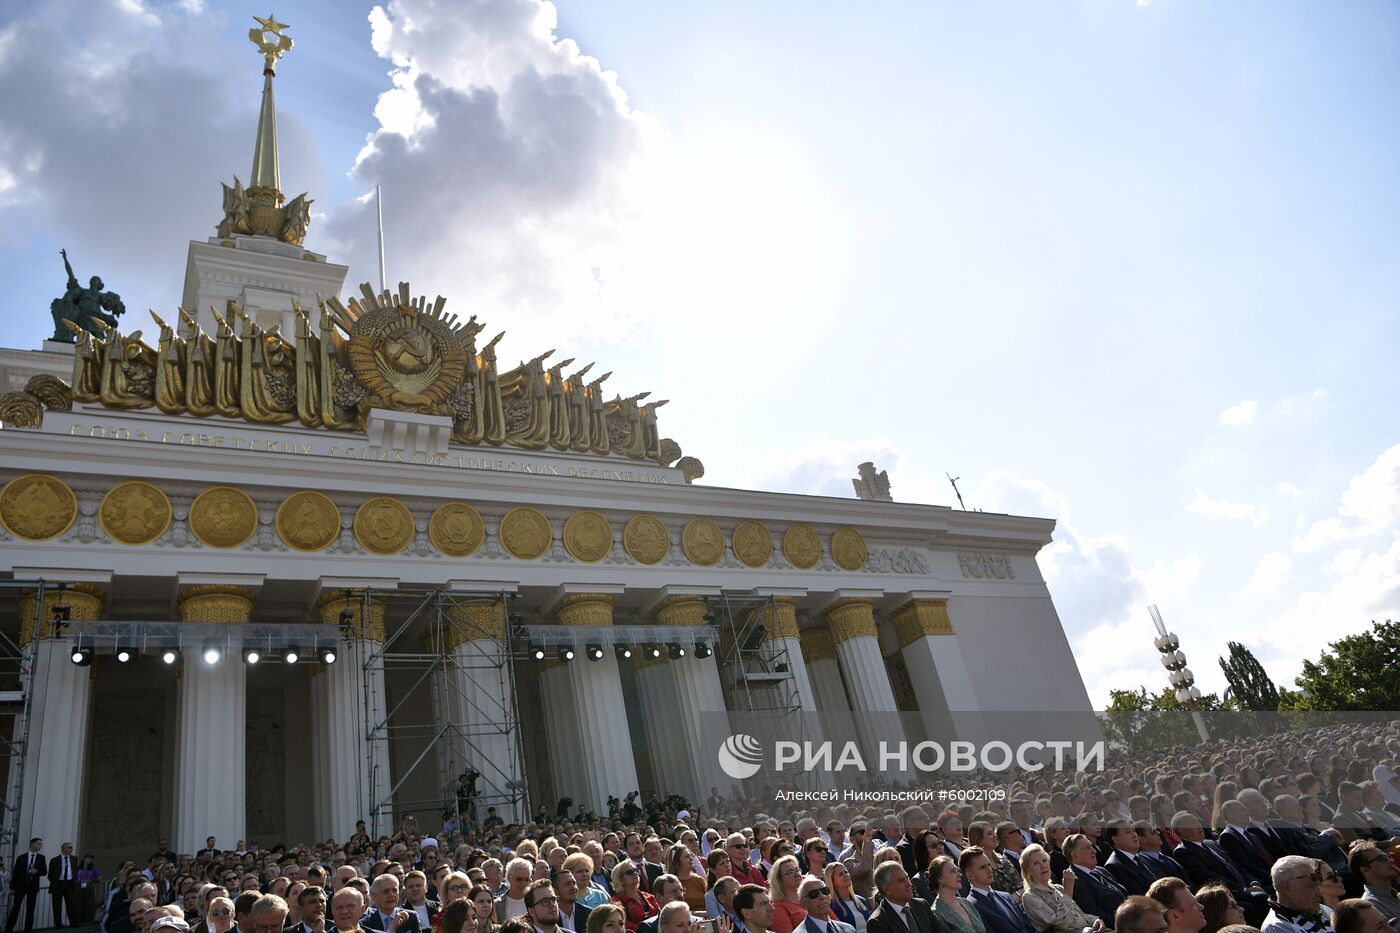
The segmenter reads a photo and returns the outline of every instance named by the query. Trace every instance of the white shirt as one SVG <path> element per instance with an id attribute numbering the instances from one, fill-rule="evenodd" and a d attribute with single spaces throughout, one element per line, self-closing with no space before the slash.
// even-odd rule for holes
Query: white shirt
<path id="1" fill-rule="evenodd" d="M 430 918 L 426 902 L 424 905 L 416 907 L 410 905 L 412 910 L 417 914 L 420 925 L 420 929 L 426 931 L 430 929 Z"/>
<path id="2" fill-rule="evenodd" d="M 508 919 L 519 916 L 523 916 L 526 912 L 526 908 L 523 899 L 514 899 L 507 895 L 503 895 L 502 902 L 504 906 L 503 915 L 500 919 L 503 922 Z"/>
<path id="3" fill-rule="evenodd" d="M 575 930 L 574 921 L 574 906 L 578 903 L 575 901 L 566 911 L 561 901 L 560 906 L 560 918 L 556 929 Z"/>

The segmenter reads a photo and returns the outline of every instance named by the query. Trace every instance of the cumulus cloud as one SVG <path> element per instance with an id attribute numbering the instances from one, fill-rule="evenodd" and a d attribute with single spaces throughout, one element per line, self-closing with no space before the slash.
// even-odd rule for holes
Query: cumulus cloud
<path id="1" fill-rule="evenodd" d="M 1336 514 L 1312 523 L 1291 542 L 1295 550 L 1302 553 L 1311 553 L 1341 542 L 1370 538 L 1400 528 L 1400 443 L 1384 451 L 1366 470 L 1351 480 L 1343 494 Z"/>
<path id="2" fill-rule="evenodd" d="M 1256 506 L 1214 498 L 1198 488 L 1194 490 L 1194 498 L 1185 505 L 1186 511 L 1216 519 L 1229 520 L 1248 520 L 1256 529 L 1268 522 L 1270 514 L 1266 506 Z"/>
<path id="3" fill-rule="evenodd" d="M 426 0 L 394 0 L 370 13 L 373 48 L 392 65 L 392 87 L 380 97 L 375 113 L 381 125 L 358 156 L 352 177 L 366 190 L 383 185 L 387 262 L 391 283 L 407 279 L 417 291 L 441 292 L 459 314 L 477 313 L 492 327 L 509 325 L 513 335 L 509 345 L 533 356 L 542 340 L 618 330 L 626 325 L 617 282 L 626 279 L 629 233 L 640 229 L 649 135 L 645 118 L 630 106 L 614 75 L 568 40 L 555 37 L 555 7 L 535 0 L 480 0 L 450 4 Z M 330 233 L 357 280 L 377 267 L 373 203 L 367 199 L 343 206 L 331 218 Z"/>
<path id="4" fill-rule="evenodd" d="M 1236 426 L 1250 423 L 1254 421 L 1258 408 L 1257 402 L 1250 400 L 1242 400 L 1236 404 L 1226 408 L 1219 414 L 1219 422 L 1226 426 Z"/>
<path id="5" fill-rule="evenodd" d="M 180 301 L 186 241 L 212 235 L 222 214 L 219 181 L 249 174 L 261 84 L 259 62 L 251 46 L 229 42 L 230 25 L 201 13 L 200 3 L 128 0 L 47 0 L 7 4 L 8 22 L 0 32 L 0 188 L 0 245 L 15 246 L 18 238 L 44 233 L 66 246 L 80 279 L 100 273 L 133 311 L 122 323 L 125 330 L 147 327 L 140 309 L 151 306 L 168 311 Z M 304 124 L 291 114 L 280 114 L 279 129 L 283 180 L 297 192 L 317 189 L 322 175 Z M 47 273 L 58 295 L 64 283 L 61 261 L 56 255 Z"/>
<path id="6" fill-rule="evenodd" d="M 1291 577 L 1292 561 L 1289 556 L 1281 552 L 1270 552 L 1260 559 L 1250 579 L 1243 588 L 1246 593 L 1257 595 L 1265 595 L 1277 592 Z"/>
<path id="7" fill-rule="evenodd" d="M 1282 499 L 1296 499 L 1300 498 L 1304 495 L 1304 491 L 1293 482 L 1284 481 L 1277 484 L 1275 491 L 1276 497 Z"/>

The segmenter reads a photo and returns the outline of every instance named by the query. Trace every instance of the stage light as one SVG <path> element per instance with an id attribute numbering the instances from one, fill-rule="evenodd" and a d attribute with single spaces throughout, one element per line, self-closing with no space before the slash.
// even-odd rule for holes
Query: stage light
<path id="1" fill-rule="evenodd" d="M 653 660 L 661 658 L 661 650 L 658 646 L 652 645 L 644 647 L 643 652 L 644 656 Z"/>
<path id="2" fill-rule="evenodd" d="M 84 667 L 90 665 L 93 659 L 93 649 L 84 647 L 78 647 L 73 649 L 71 656 L 71 660 L 73 664 Z"/>
<path id="3" fill-rule="evenodd" d="M 670 658 L 674 660 L 678 660 L 684 657 L 686 653 L 685 649 L 681 645 L 675 644 L 671 644 L 668 649 Z"/>
<path id="4" fill-rule="evenodd" d="M 135 649 L 128 647 L 119 647 L 115 653 L 115 660 L 121 664 L 133 664 L 137 657 L 137 653 Z"/>
<path id="5" fill-rule="evenodd" d="M 256 648 L 244 648 L 242 654 L 244 662 L 251 665 L 256 664 L 261 660 L 261 654 Z"/>
<path id="6" fill-rule="evenodd" d="M 179 659 L 179 653 L 176 649 L 166 648 L 161 655 L 162 662 L 167 665 L 172 665 Z"/>
<path id="7" fill-rule="evenodd" d="M 284 663 L 293 664 L 297 662 L 299 658 L 298 650 L 289 647 L 284 653 L 283 657 Z"/>
<path id="8" fill-rule="evenodd" d="M 766 637 L 767 633 L 766 627 L 761 623 L 754 626 L 742 646 L 742 651 L 756 651 L 761 647 Z"/>
<path id="9" fill-rule="evenodd" d="M 222 649 L 215 643 L 207 643 L 203 649 L 202 654 L 202 659 L 206 665 L 216 665 L 222 658 Z"/>
<path id="10" fill-rule="evenodd" d="M 514 612 L 509 617 L 510 624 L 514 627 L 521 627 L 524 623 L 524 617 L 522 613 Z"/>
<path id="11" fill-rule="evenodd" d="M 575 657 L 575 650 L 569 646 L 564 646 L 559 648 L 557 654 L 560 661 L 567 662 L 571 662 Z"/>
<path id="12" fill-rule="evenodd" d="M 707 623 L 713 623 L 716 618 L 715 614 L 711 611 L 706 611 L 703 616 L 704 621 Z"/>
<path id="13" fill-rule="evenodd" d="M 633 649 L 629 646 L 618 646 L 617 651 L 618 657 L 622 660 L 630 660 L 633 655 Z"/>
<path id="14" fill-rule="evenodd" d="M 325 664 L 331 664 L 335 663 L 337 656 L 335 650 L 327 648 L 321 654 L 322 660 Z"/>
<path id="15" fill-rule="evenodd" d="M 546 651 L 542 646 L 536 645 L 530 645 L 529 652 L 531 658 L 536 661 L 541 661 L 545 659 L 546 655 Z"/>
<path id="16" fill-rule="evenodd" d="M 695 652 L 696 658 L 706 658 L 711 656 L 712 650 L 708 643 L 702 642 L 696 643 Z"/>
<path id="17" fill-rule="evenodd" d="M 586 646 L 586 655 L 592 661 L 600 661 L 604 656 L 604 652 L 601 646 L 596 644 L 590 644 Z"/>

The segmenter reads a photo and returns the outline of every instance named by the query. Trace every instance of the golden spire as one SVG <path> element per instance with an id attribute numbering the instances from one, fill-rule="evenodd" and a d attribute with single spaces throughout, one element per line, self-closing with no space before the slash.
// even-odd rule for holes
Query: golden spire
<path id="1" fill-rule="evenodd" d="M 253 17 L 259 25 L 249 31 L 250 39 L 264 56 L 264 85 L 249 189 L 263 188 L 277 193 L 277 202 L 281 202 L 273 81 L 277 61 L 293 47 L 293 40 L 282 32 L 290 26 L 277 21 L 273 15 L 266 18 Z"/>

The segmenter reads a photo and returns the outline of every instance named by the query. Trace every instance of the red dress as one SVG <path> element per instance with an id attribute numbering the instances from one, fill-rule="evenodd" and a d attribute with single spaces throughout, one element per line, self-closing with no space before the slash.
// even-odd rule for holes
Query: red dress
<path id="1" fill-rule="evenodd" d="M 632 898 L 625 898 L 620 895 L 613 896 L 611 903 L 622 906 L 625 913 L 625 928 L 628 933 L 636 933 L 637 926 L 641 921 L 658 914 L 659 908 L 655 899 L 651 894 L 638 890 L 637 895 L 642 901 Z"/>

